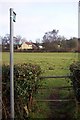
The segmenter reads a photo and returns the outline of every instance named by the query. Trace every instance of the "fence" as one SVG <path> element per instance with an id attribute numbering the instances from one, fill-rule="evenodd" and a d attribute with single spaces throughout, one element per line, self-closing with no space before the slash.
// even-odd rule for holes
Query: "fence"
<path id="1" fill-rule="evenodd" d="M 35 100 L 33 101 L 42 102 L 65 102 L 74 101 L 75 103 L 75 99 L 74 98 L 72 99 L 58 99 L 54 100 L 56 99 L 50 100 Z M 56 79 L 59 78 L 64 78 L 62 79 L 66 78 L 70 78 L 72 76 L 70 75 L 61 75 L 59 76 L 40 76 L 40 79 L 47 79 L 51 78 L 49 79 L 56 78 Z M 61 87 L 55 87 L 51 88 L 47 87 L 47 88 L 45 87 L 43 88 L 44 87 L 40 88 L 38 89 L 55 89 L 60 90 L 65 89 L 63 90 L 69 89 L 67 90 L 72 89 L 72 86 L 63 86 Z"/>
<path id="2" fill-rule="evenodd" d="M 64 85 L 66 86 L 62 86 L 48 87 L 44 87 L 46 86 L 38 88 L 41 89 L 44 96 L 43 90 L 44 92 L 46 88 L 47 89 L 51 90 L 49 89 L 51 89 L 52 91 L 51 95 L 53 95 L 52 97 L 48 97 L 44 98 L 46 97 L 40 98 L 42 97 L 35 99 L 33 99 L 33 103 L 37 103 L 35 102 L 42 104 L 44 107 L 44 104 L 49 105 L 50 111 L 51 112 L 49 117 L 54 117 L 55 120 L 57 115 L 58 119 L 61 119 L 62 114 L 63 116 L 63 118 L 66 119 L 66 115 L 67 113 L 67 118 L 70 119 L 72 119 L 73 120 L 76 115 L 76 119 L 77 117 L 78 112 L 79 114 L 77 107 L 78 109 L 76 102 L 76 100 L 74 94 L 70 97 L 71 96 L 67 97 L 66 98 L 66 93 L 64 97 L 61 97 L 60 95 L 56 97 L 55 98 L 56 92 L 57 91 L 57 95 L 59 94 L 58 92 L 60 92 L 60 90 L 64 90 L 62 91 L 66 90 L 66 92 L 70 90 L 74 90 L 71 88 L 74 86 L 70 85 L 68 86 Z M 51 79 L 55 79 L 53 78 L 57 79 L 62 78 L 62 79 L 69 78 L 72 76 L 70 75 L 59 75 L 61 76 L 57 75 L 59 76 L 40 76 L 41 81 L 42 80 Z M 74 105 L 75 105 L 75 109 L 74 110 Z M 69 111 L 72 110 L 72 113 Z M 73 108 L 70 107 L 72 107 L 73 105 Z M 42 109 L 41 111 L 43 111 Z"/>

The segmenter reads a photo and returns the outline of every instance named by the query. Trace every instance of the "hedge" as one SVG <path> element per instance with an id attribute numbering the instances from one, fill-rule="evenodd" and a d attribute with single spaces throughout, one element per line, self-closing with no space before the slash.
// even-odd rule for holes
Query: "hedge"
<path id="1" fill-rule="evenodd" d="M 15 118 L 20 119 L 24 119 L 22 120 L 26 119 L 26 117 L 30 116 L 28 115 L 31 110 L 32 99 L 34 95 L 37 91 L 40 85 L 40 81 L 39 77 L 41 73 L 41 70 L 39 66 L 38 65 L 28 64 L 20 64 L 16 65 L 18 64 L 14 65 L 14 93 L 15 97 L 14 95 L 15 101 Z M 2 68 L 2 105 L 3 115 L 2 115 L 4 119 L 6 119 L 10 118 L 10 66 L 8 65 L 3 65 Z"/>
<path id="2" fill-rule="evenodd" d="M 80 61 L 76 62 L 75 62 L 72 64 L 70 66 L 71 77 L 70 78 L 72 82 L 73 87 L 76 99 L 76 115 L 75 113 L 76 120 L 80 120 Z"/>
<path id="3" fill-rule="evenodd" d="M 74 62 L 74 63 L 70 65 L 70 66 L 71 78 L 70 76 L 73 86 L 73 87 L 77 101 L 79 101 L 80 103 L 80 62 Z"/>

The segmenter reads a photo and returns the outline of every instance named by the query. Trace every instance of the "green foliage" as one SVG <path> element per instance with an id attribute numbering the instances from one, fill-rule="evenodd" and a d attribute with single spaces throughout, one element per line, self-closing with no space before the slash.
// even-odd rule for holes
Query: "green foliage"
<path id="1" fill-rule="evenodd" d="M 38 88 L 40 85 L 40 80 L 39 78 L 41 71 L 40 67 L 38 65 L 28 64 L 17 64 L 15 65 L 14 66 L 14 86 L 15 100 L 15 116 L 17 117 L 21 116 L 19 115 L 21 112 L 21 110 L 20 109 L 23 109 L 24 106 L 29 104 L 30 100 L 31 97 L 37 92 Z M 9 107 L 10 101 L 9 103 L 10 93 L 10 66 L 8 65 L 3 65 L 2 68 L 2 74 L 3 78 L 2 76 L 3 92 L 3 102 L 6 107 L 8 107 L 7 111 L 8 109 L 9 111 Z M 22 108 L 20 108 L 18 111 L 18 109 L 20 106 L 20 104 L 23 104 L 23 108 L 21 105 Z M 17 108 L 16 106 L 17 104 L 18 106 Z M 6 102 L 7 99 L 7 104 Z M 6 99 L 5 97 L 6 95 Z"/>
<path id="2" fill-rule="evenodd" d="M 80 103 L 80 62 L 76 62 L 70 65 L 71 77 L 70 77 L 72 82 L 75 93 L 76 97 L 76 98 Z"/>

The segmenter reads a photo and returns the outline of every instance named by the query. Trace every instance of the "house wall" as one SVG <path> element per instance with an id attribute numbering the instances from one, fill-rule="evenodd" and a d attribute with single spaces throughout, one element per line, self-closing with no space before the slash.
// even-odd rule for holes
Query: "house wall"
<path id="1" fill-rule="evenodd" d="M 24 49 L 28 50 L 26 49 L 32 49 L 32 45 L 29 45 L 25 43 L 23 43 L 20 48 L 20 49 L 24 50 Z"/>

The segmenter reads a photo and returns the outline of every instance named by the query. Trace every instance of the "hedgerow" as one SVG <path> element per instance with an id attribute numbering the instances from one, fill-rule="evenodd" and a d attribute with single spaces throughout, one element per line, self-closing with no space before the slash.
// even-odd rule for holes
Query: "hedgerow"
<path id="1" fill-rule="evenodd" d="M 14 93 L 15 97 L 14 95 L 15 101 L 15 118 L 22 119 L 24 120 L 27 116 L 28 117 L 29 112 L 31 111 L 31 107 L 33 96 L 38 90 L 38 89 L 41 84 L 40 85 L 40 81 L 39 77 L 41 73 L 41 69 L 40 68 L 38 65 L 28 64 L 18 64 L 14 65 Z M 6 119 L 10 118 L 10 66 L 8 65 L 3 65 L 2 68 L 2 96 L 3 94 L 2 99 L 2 104 L 3 114 L 3 118 Z"/>
<path id="2" fill-rule="evenodd" d="M 71 77 L 70 76 L 73 86 L 73 87 L 77 101 L 80 102 L 80 62 L 74 62 L 74 63 L 70 65 Z"/>

